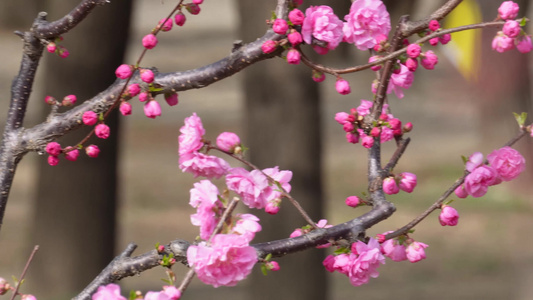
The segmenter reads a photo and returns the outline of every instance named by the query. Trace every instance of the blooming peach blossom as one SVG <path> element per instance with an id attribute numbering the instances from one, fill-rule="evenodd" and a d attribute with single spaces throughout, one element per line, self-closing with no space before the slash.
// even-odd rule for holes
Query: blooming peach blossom
<path id="1" fill-rule="evenodd" d="M 390 17 L 384 4 L 379 0 L 357 0 L 352 3 L 349 14 L 344 17 L 345 21 L 343 28 L 344 38 L 346 42 L 355 44 L 359 50 L 366 50 L 372 48 L 379 43 L 378 42 L 377 38 L 382 35 L 387 36 L 391 28 Z"/>
<path id="2" fill-rule="evenodd" d="M 323 6 L 310 6 L 306 11 L 301 31 L 303 39 L 307 44 L 312 45 L 313 38 L 326 44 L 325 48 L 332 50 L 336 48 L 343 39 L 343 23 L 334 13 L 332 7 L 321 5 Z"/>
<path id="3" fill-rule="evenodd" d="M 406 249 L 406 254 L 407 258 L 410 262 L 414 263 L 426 258 L 425 251 L 424 249 L 428 247 L 428 245 L 420 242 L 413 241 L 413 242 L 408 245 Z"/>
<path id="4" fill-rule="evenodd" d="M 441 210 L 441 212 L 439 215 L 439 221 L 442 226 L 456 226 L 458 223 L 459 215 L 457 211 L 457 210 L 450 206 L 446 205 L 444 205 Z"/>
<path id="5" fill-rule="evenodd" d="M 493 167 L 498 173 L 500 178 L 504 181 L 509 181 L 519 176 L 521 172 L 525 171 L 525 158 L 516 150 L 508 146 L 495 150 L 486 157 L 491 167 Z"/>

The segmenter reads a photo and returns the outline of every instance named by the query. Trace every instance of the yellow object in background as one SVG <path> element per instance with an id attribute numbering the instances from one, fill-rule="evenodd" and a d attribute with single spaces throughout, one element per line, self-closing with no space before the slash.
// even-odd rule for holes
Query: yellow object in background
<path id="1" fill-rule="evenodd" d="M 451 42 L 442 49 L 443 53 L 449 58 L 465 79 L 471 82 L 477 81 L 477 74 L 479 69 L 480 55 L 481 31 L 477 29 L 451 33 L 452 38 Z M 482 15 L 478 3 L 474 0 L 465 0 L 460 4 L 446 17 L 443 28 L 451 28 L 466 25 L 478 23 L 482 22 Z"/>

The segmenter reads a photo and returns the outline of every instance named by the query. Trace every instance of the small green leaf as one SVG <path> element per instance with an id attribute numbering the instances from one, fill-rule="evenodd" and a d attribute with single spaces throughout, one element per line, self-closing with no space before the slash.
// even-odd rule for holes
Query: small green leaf
<path id="1" fill-rule="evenodd" d="M 170 280 L 162 278 L 161 280 L 167 284 L 169 285 L 173 285 L 173 281 L 172 283 Z"/>
<path id="2" fill-rule="evenodd" d="M 341 247 L 334 251 L 334 254 L 337 255 L 350 253 L 350 249 L 343 247 Z"/>
<path id="3" fill-rule="evenodd" d="M 163 90 L 163 88 L 161 87 L 156 87 L 152 84 L 149 84 L 149 92 L 159 92 Z"/>
<path id="4" fill-rule="evenodd" d="M 276 15 L 275 11 L 272 11 L 271 18 L 271 20 L 276 20 L 277 19 L 277 15 Z"/>
<path id="5" fill-rule="evenodd" d="M 520 115 L 516 113 L 513 112 L 514 115 L 516 120 L 521 127 L 524 126 L 525 122 L 527 118 L 527 114 L 526 112 L 522 112 Z"/>
<path id="6" fill-rule="evenodd" d="M 130 290 L 129 296 L 128 299 L 131 300 L 135 300 L 137 297 L 136 291 L 134 290 Z"/>
<path id="7" fill-rule="evenodd" d="M 15 286 L 16 285 L 18 284 L 18 279 L 13 275 L 11 276 Z"/>
<path id="8" fill-rule="evenodd" d="M 466 156 L 462 155 L 461 156 L 462 160 L 465 165 L 468 161 L 468 158 Z"/>
<path id="9" fill-rule="evenodd" d="M 523 17 L 520 21 L 519 23 L 521 27 L 524 27 L 527 23 L 527 18 L 525 17 Z"/>
<path id="10" fill-rule="evenodd" d="M 270 252 L 265 258 L 266 261 L 270 261 L 272 257 L 272 255 Z"/>
<path id="11" fill-rule="evenodd" d="M 160 244 L 158 241 L 155 245 L 155 249 L 158 250 L 158 249 L 160 245 Z"/>
<path id="12" fill-rule="evenodd" d="M 268 270 L 265 264 L 262 264 L 261 266 L 261 270 L 263 274 L 263 275 L 267 276 L 268 274 Z"/>

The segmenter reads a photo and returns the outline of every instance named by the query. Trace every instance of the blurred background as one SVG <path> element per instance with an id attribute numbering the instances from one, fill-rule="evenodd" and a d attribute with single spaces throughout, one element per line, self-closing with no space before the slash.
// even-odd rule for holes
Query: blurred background
<path id="1" fill-rule="evenodd" d="M 139 245 L 136 255 L 151 250 L 157 242 L 166 243 L 177 238 L 193 240 L 199 230 L 190 224 L 189 191 L 196 180 L 178 169 L 177 137 L 184 118 L 196 112 L 203 120 L 208 140 L 227 130 L 239 134 L 253 162 L 262 168 L 276 166 L 293 171 L 294 196 L 308 208 L 313 219 L 327 218 L 331 224 L 347 221 L 363 213 L 364 209 L 346 209 L 344 198 L 366 191 L 366 150 L 345 142 L 343 130 L 333 119 L 335 113 L 358 106 L 361 99 L 373 99 L 369 88 L 374 76 L 371 71 L 346 76 L 352 87 L 352 93 L 343 97 L 334 91 L 335 78 L 328 76 L 324 83 L 315 84 L 304 66 L 292 66 L 280 59 L 261 62 L 232 77 L 203 89 L 180 92 L 180 105 L 170 108 L 159 98 L 164 114 L 155 120 L 144 117 L 141 104 L 133 99 L 133 115 L 112 119 L 112 140 L 92 140 L 103 150 L 98 159 L 80 158 L 76 163 L 63 160 L 56 167 L 47 166 L 45 157 L 31 152 L 20 162 L 0 235 L 0 277 L 19 276 L 34 244 L 41 245 L 21 292 L 34 294 L 40 299 L 70 299 L 93 279 L 103 267 L 131 241 Z M 320 261 L 329 251 L 313 250 L 280 259 L 281 271 L 265 277 L 257 272 L 234 288 L 211 288 L 194 279 L 186 295 L 191 299 L 210 297 L 241 299 L 350 299 L 356 296 L 366 299 L 530 299 L 533 292 L 533 195 L 531 166 L 514 182 L 492 187 L 484 198 L 457 199 L 453 205 L 461 215 L 458 227 L 441 227 L 435 213 L 418 226 L 412 237 L 431 246 L 425 251 L 429 259 L 416 263 L 387 261 L 379 270 L 381 275 L 363 287 L 352 287 L 345 275 L 325 273 Z M 403 121 L 414 123 L 411 143 L 395 172 L 412 172 L 418 175 L 418 186 L 412 194 L 401 193 L 390 197 L 397 207 L 395 215 L 366 232 L 370 236 L 400 227 L 429 207 L 463 172 L 461 156 L 480 151 L 486 154 L 499 147 L 517 132 L 512 112 L 531 111 L 529 56 L 513 51 L 499 55 L 489 47 L 496 30 L 491 29 L 472 37 L 477 43 L 433 48 L 440 55 L 436 71 L 417 70 L 414 84 L 403 99 L 389 96 L 392 112 Z M 141 52 L 141 40 L 175 5 L 174 1 L 145 0 L 141 1 L 115 1 L 97 9 L 83 24 L 65 35 L 64 46 L 72 53 L 67 60 L 45 53 L 34 88 L 25 124 L 26 128 L 43 121 L 48 111 L 43 102 L 45 94 L 59 98 L 76 93 L 79 102 L 90 98 L 113 82 L 115 68 L 122 63 L 134 63 Z M 187 15 L 186 26 L 159 35 L 159 45 L 145 56 L 142 66 L 155 66 L 162 72 L 187 70 L 211 63 L 228 55 L 235 40 L 251 41 L 263 34 L 276 1 L 219 0 L 205 2 L 198 16 Z M 22 45 L 13 30 L 27 30 L 38 11 L 47 11 L 52 21 L 67 13 L 78 1 L 0 1 L 0 110 L 7 111 L 11 80 L 17 73 Z M 259 214 L 265 232 L 258 236 L 259 241 L 284 238 L 304 223 L 285 202 L 279 217 Z M 500 1 L 466 1 L 460 14 L 450 18 L 451 25 L 495 18 Z M 411 14 L 413 19 L 422 17 L 444 1 L 386 1 L 394 25 L 401 14 Z M 165 273 L 161 268 L 121 281 L 124 296 L 132 289 L 160 290 Z M 368 55 L 346 45 L 332 52 L 329 57 L 314 58 L 325 64 L 339 67 L 365 63 Z M 531 139 L 521 140 L 517 147 L 530 163 L 533 156 Z M 337 0 L 330 3 L 342 20 L 351 2 Z M 77 143 L 86 131 L 60 139 L 62 146 Z M 469 49 L 471 59 L 460 58 L 454 48 Z M 518 1 L 522 7 L 519 16 L 529 16 L 528 1 Z M 383 161 L 394 151 L 394 144 L 384 145 Z M 187 268 L 174 266 L 179 279 Z M 304 8 L 319 1 L 306 1 Z"/>

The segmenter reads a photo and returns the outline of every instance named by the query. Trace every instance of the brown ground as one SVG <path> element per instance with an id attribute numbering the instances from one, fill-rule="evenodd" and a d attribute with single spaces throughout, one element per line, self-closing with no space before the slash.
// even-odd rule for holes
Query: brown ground
<path id="1" fill-rule="evenodd" d="M 533 225 L 531 198 L 532 188 L 524 188 L 528 183 L 520 179 L 513 185 L 504 185 L 492 188 L 485 198 L 460 200 L 453 204 L 462 216 L 456 228 L 441 227 L 434 214 L 417 229 L 415 238 L 430 245 L 427 251 L 428 259 L 417 264 L 388 262 L 380 268 L 381 276 L 365 286 L 355 288 L 341 275 L 335 274 L 329 277 L 332 285 L 330 299 L 388 299 L 393 297 L 403 299 L 531 299 L 533 276 L 533 244 L 530 238 Z M 220 131 L 234 131 L 241 134 L 242 100 L 240 74 L 208 88 L 180 94 L 180 103 L 176 108 L 163 107 L 163 116 L 154 121 L 143 116 L 140 105 L 134 105 L 134 115 L 124 119 L 121 161 L 121 202 L 118 249 L 123 248 L 130 240 L 138 243 L 141 252 L 151 249 L 156 242 L 166 242 L 177 237 L 191 239 L 198 233 L 189 223 L 188 191 L 194 181 L 191 176 L 181 173 L 177 167 L 177 135 L 185 117 L 196 111 L 204 120 L 209 138 L 215 138 Z M 413 122 L 412 142 L 397 170 L 417 173 L 420 185 L 412 195 L 402 194 L 390 197 L 397 205 L 399 211 L 391 218 L 368 232 L 372 235 L 401 226 L 429 206 L 462 172 L 461 156 L 477 151 L 487 152 L 493 149 L 483 147 L 475 134 L 479 124 L 472 92 L 446 60 L 442 57 L 437 70 L 432 72 L 424 70 L 417 72 L 415 83 L 404 99 L 391 98 L 394 113 L 404 120 Z M 366 73 L 348 77 L 355 91 L 349 96 L 336 95 L 332 78 L 322 84 L 324 116 L 323 121 L 325 184 L 328 211 L 326 217 L 333 223 L 351 219 L 361 212 L 344 208 L 342 199 L 365 189 L 365 155 L 363 147 L 350 145 L 343 141 L 342 130 L 333 119 L 334 113 L 358 105 L 359 99 L 371 97 L 369 86 L 372 74 Z M 239 38 L 232 32 L 237 25 L 236 16 L 232 11 L 233 1 L 219 0 L 204 4 L 200 16 L 188 18 L 186 28 L 174 30 L 163 35 L 157 48 L 150 52 L 143 64 L 159 66 L 161 71 L 184 70 L 217 60 L 228 53 L 233 40 Z M 28 231 L 35 180 L 33 162 L 41 157 L 30 153 L 20 165 L 0 237 L 0 276 L 7 277 L 19 273 L 32 246 Z M 18 38 L 7 32 L 0 32 L 0 49 L 3 71 L 0 75 L 0 87 L 3 110 L 7 107 L 9 85 L 18 65 L 20 44 Z M 140 39 L 151 27 L 153 22 L 163 17 L 172 3 L 161 5 L 159 1 L 141 1 L 137 7 L 135 32 L 128 61 L 133 61 L 140 51 Z M 158 269 L 124 281 L 124 289 L 156 289 L 165 273 Z M 194 281 L 190 289 L 199 297 L 225 296 L 244 300 L 240 287 L 213 289 Z M 384 159 L 392 152 L 392 146 L 388 144 Z M 518 194 L 512 191 L 519 187 L 525 192 Z"/>

